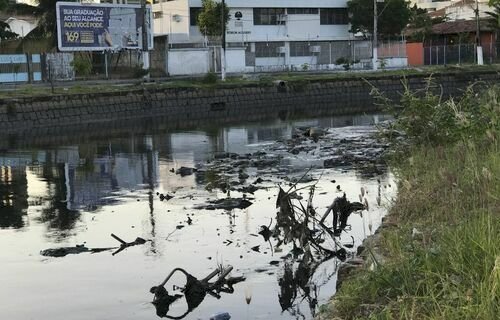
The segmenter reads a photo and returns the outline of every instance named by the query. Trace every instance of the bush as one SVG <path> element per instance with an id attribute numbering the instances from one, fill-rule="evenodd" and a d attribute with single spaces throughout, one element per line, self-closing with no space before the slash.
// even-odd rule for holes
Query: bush
<path id="1" fill-rule="evenodd" d="M 75 56 L 74 60 L 70 64 L 74 69 L 77 75 L 78 76 L 85 77 L 91 74 L 92 68 L 92 64 L 90 60 L 84 57 L 80 56 Z"/>
<path id="2" fill-rule="evenodd" d="M 218 78 L 216 74 L 213 72 L 209 72 L 203 77 L 202 82 L 206 84 L 214 84 L 216 83 Z"/>
<path id="3" fill-rule="evenodd" d="M 342 57 L 341 57 L 336 60 L 336 65 L 342 65 L 345 71 L 346 71 L 350 70 L 352 65 L 356 62 L 348 58 Z"/>
<path id="4" fill-rule="evenodd" d="M 142 63 L 141 65 L 134 68 L 133 71 L 133 77 L 137 79 L 142 78 L 144 77 L 150 73 L 150 69 L 144 69 Z"/>
<path id="5" fill-rule="evenodd" d="M 407 86 L 399 104 L 394 105 L 392 101 L 383 98 L 375 88 L 375 95 L 396 118 L 393 124 L 394 128 L 404 133 L 412 144 L 439 145 L 473 137 L 478 137 L 490 134 L 500 126 L 500 86 L 495 86 L 483 91 L 481 97 L 474 86 L 468 87 L 461 98 L 442 100 L 440 89 L 429 81 L 425 90 L 413 92 Z"/>
<path id="6" fill-rule="evenodd" d="M 497 319 L 500 312 L 500 236 L 500 196 L 500 143 L 498 139 L 500 128 L 500 86 L 496 85 L 482 91 L 469 87 L 460 99 L 442 99 L 438 87 L 429 86 L 421 92 L 406 91 L 399 106 L 392 109 L 395 113 L 395 126 L 406 134 L 408 142 L 406 152 L 392 164 L 398 177 L 398 198 L 393 201 L 386 227 L 381 230 L 374 243 L 367 245 L 368 261 L 372 262 L 373 270 L 364 270 L 343 283 L 334 300 L 334 305 L 324 311 L 334 313 L 330 318 L 353 319 Z M 373 252 L 383 254 L 383 259 L 376 260 Z M 391 104 L 389 100 L 381 98 L 386 105 Z"/>

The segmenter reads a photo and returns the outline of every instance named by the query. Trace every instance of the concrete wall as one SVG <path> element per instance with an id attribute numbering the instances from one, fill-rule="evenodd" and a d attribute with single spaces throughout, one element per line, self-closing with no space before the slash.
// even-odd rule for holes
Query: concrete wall
<path id="1" fill-rule="evenodd" d="M 42 128 L 68 127 L 72 131 L 78 126 L 105 122 L 114 123 L 149 118 L 169 126 L 195 126 L 201 123 L 223 123 L 239 121 L 253 121 L 294 116 L 311 116 L 348 114 L 377 111 L 377 107 L 370 95 L 372 85 L 378 88 L 390 98 L 397 100 L 404 89 L 400 77 L 390 76 L 368 78 L 369 84 L 364 80 L 357 78 L 324 81 L 287 83 L 283 86 L 273 85 L 246 87 L 230 87 L 206 89 L 190 88 L 166 89 L 139 89 L 134 91 L 37 97 L 0 100 L 0 142 L 3 136 L 30 134 Z M 495 72 L 476 73 L 434 74 L 436 92 L 442 93 L 444 97 L 461 94 L 467 85 L 479 81 L 486 83 L 497 83 L 500 79 L 500 75 Z M 416 90 L 425 88 L 428 74 L 406 76 L 410 88 Z"/>
<path id="2" fill-rule="evenodd" d="M 384 67 L 385 68 L 400 68 L 407 67 L 408 65 L 408 60 L 405 56 L 405 58 L 400 58 L 394 57 L 392 58 L 383 58 L 379 59 L 378 63 L 378 67 L 380 68 Z"/>
<path id="3" fill-rule="evenodd" d="M 227 69 L 226 71 L 231 73 L 234 72 L 244 72 L 246 71 L 245 60 L 245 48 L 228 48 L 226 51 L 226 61 Z"/>
<path id="4" fill-rule="evenodd" d="M 168 51 L 168 73 L 171 75 L 202 74 L 209 72 L 209 53 L 208 49 L 172 49 Z"/>

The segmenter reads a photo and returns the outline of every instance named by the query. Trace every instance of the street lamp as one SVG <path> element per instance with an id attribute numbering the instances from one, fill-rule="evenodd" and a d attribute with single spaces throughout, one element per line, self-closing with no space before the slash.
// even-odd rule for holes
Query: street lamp
<path id="1" fill-rule="evenodd" d="M 484 61 L 483 60 L 483 52 L 481 44 L 480 34 L 480 30 L 479 11 L 478 0 L 476 0 L 476 7 L 475 11 L 476 23 L 476 44 L 477 64 L 479 65 L 483 65 Z"/>
<path id="2" fill-rule="evenodd" d="M 150 66 L 149 57 L 149 46 L 148 42 L 149 38 L 148 29 L 148 21 L 150 24 L 148 12 L 146 4 L 146 0 L 141 0 L 141 12 L 143 17 L 142 22 L 142 53 L 143 69 L 147 71 L 148 71 L 146 75 L 145 74 L 145 78 L 149 78 L 149 71 Z"/>
<path id="3" fill-rule="evenodd" d="M 372 67 L 375 72 L 377 69 L 378 52 L 377 31 L 377 27 L 378 23 L 377 18 L 378 20 L 377 5 L 377 0 L 373 0 L 374 8 L 373 29 L 373 33 L 372 38 L 373 36 L 372 43 Z"/>
<path id="4" fill-rule="evenodd" d="M 222 34 L 221 59 L 221 80 L 225 82 L 226 76 L 226 29 L 225 4 L 225 0 L 222 0 L 222 9 L 221 7 L 222 12 L 221 16 L 222 22 Z"/>

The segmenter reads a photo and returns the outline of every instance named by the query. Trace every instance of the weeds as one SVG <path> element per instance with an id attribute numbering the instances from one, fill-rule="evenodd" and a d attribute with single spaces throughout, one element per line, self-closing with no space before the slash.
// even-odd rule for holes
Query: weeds
<path id="1" fill-rule="evenodd" d="M 429 86 L 426 90 L 419 92 L 405 91 L 400 104 L 392 109 L 397 117 L 392 128 L 406 136 L 405 143 L 399 145 L 392 163 L 399 178 L 399 194 L 390 211 L 390 217 L 398 223 L 399 228 L 381 232 L 380 245 L 384 249 L 385 263 L 372 271 L 364 270 L 348 281 L 344 281 L 341 289 L 336 295 L 333 309 L 334 315 L 343 319 L 497 319 L 500 309 L 500 146 L 498 138 L 500 131 L 500 86 L 494 86 L 478 94 L 476 87 L 470 87 L 459 100 L 443 99 L 436 87 Z"/>

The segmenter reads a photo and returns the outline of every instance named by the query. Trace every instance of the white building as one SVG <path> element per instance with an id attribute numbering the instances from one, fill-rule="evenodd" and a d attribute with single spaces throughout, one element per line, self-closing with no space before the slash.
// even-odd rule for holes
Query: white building
<path id="1" fill-rule="evenodd" d="M 366 41 L 353 43 L 354 37 L 349 31 L 347 5 L 347 0 L 230 0 L 225 1 L 230 10 L 230 20 L 227 25 L 226 36 L 227 50 L 226 55 L 228 72 L 240 72 L 291 68 L 307 68 L 314 65 L 327 65 L 334 66 L 337 58 L 354 56 L 361 59 L 369 59 L 371 52 L 370 44 Z M 218 71 L 218 52 L 216 48 L 210 48 L 210 44 L 197 27 L 197 16 L 202 6 L 201 0 L 155 0 L 153 4 L 153 28 L 155 36 L 168 36 L 170 47 L 168 66 L 169 74 L 194 73 L 203 73 L 211 70 Z M 206 53 L 210 58 L 205 59 Z"/>
<path id="2" fill-rule="evenodd" d="M 458 1 L 453 1 L 447 6 L 435 11 L 430 14 L 432 16 L 439 16 L 446 17 L 447 21 L 468 20 L 474 20 L 476 16 L 475 9 L 476 11 L 476 0 L 460 0 Z M 479 11 L 479 18 L 486 18 L 490 17 L 485 13 L 493 10 L 488 4 L 488 0 L 479 0 L 477 4 Z"/>
<path id="3" fill-rule="evenodd" d="M 19 35 L 19 37 L 23 37 L 33 30 L 37 25 L 37 23 L 38 23 L 36 18 L 32 16 L 19 16 L 15 17 L 11 17 L 7 18 L 4 22 L 8 24 L 10 27 L 11 31 Z"/>
<path id="4" fill-rule="evenodd" d="M 446 1 L 440 0 L 411 0 L 412 5 L 416 4 L 419 8 L 426 9 L 430 12 L 440 10 L 451 6 L 458 7 L 468 7 L 472 10 L 474 10 L 476 6 L 475 5 L 476 0 L 450 0 Z M 478 0 L 480 8 L 480 12 L 482 11 L 481 7 L 487 6 L 488 0 Z M 465 19 L 463 18 L 457 18 L 460 19 Z"/>

